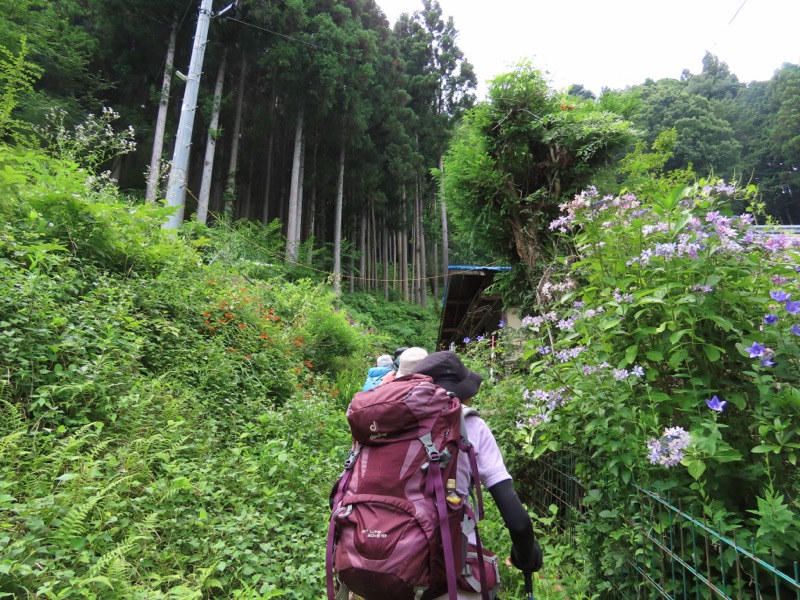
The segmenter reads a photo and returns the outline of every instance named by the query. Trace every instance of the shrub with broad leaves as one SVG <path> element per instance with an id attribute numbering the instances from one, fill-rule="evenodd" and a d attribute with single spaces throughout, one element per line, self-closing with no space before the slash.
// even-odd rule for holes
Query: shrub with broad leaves
<path id="1" fill-rule="evenodd" d="M 658 198 L 638 198 L 632 194 L 601 197 L 592 187 L 561 206 L 560 217 L 549 225 L 569 249 L 540 282 L 539 296 L 551 300 L 539 313 L 525 317 L 519 332 L 500 331 L 498 354 L 522 347 L 522 375 L 510 376 L 497 386 L 515 397 L 517 437 L 523 454 L 535 459 L 550 452 L 577 451 L 582 458 L 577 469 L 593 476 L 609 506 L 622 506 L 634 483 L 671 496 L 725 534 L 735 531 L 744 539 L 753 538 L 753 550 L 779 557 L 780 565 L 800 558 L 800 538 L 797 463 L 800 445 L 800 237 L 754 227 L 752 214 L 734 215 L 726 207 L 754 193 L 714 181 L 674 190 Z M 601 550 L 614 542 L 590 510 L 582 533 Z"/>

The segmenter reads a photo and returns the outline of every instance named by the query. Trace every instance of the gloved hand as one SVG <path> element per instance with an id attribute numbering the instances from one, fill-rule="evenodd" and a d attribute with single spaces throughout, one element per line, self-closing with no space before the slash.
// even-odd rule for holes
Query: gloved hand
<path id="1" fill-rule="evenodd" d="M 534 539 L 532 544 L 529 547 L 525 548 L 518 544 L 512 544 L 511 561 L 514 566 L 524 572 L 537 572 L 543 567 L 543 555 L 538 541 Z"/>

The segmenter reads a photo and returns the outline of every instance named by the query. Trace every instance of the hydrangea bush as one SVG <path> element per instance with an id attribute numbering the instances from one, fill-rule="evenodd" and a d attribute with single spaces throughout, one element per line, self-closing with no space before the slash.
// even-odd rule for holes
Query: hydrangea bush
<path id="1" fill-rule="evenodd" d="M 540 313 L 524 317 L 521 333 L 527 375 L 522 380 L 511 378 L 499 385 L 515 386 L 519 407 L 517 426 L 524 454 L 533 458 L 564 450 L 577 451 L 585 458 L 582 468 L 592 469 L 607 506 L 622 507 L 634 483 L 675 499 L 724 533 L 734 532 L 757 550 L 789 562 L 800 557 L 800 507 L 796 464 L 800 447 L 800 265 L 800 238 L 755 227 L 752 214 L 732 215 L 727 207 L 753 193 L 718 182 L 701 182 L 648 200 L 631 195 L 602 197 L 591 187 L 564 205 L 550 227 L 572 250 L 549 270 L 539 287 L 539 297 L 551 301 Z M 586 531 L 596 546 L 611 543 L 600 527 L 592 527 L 593 511 L 589 511 Z"/>

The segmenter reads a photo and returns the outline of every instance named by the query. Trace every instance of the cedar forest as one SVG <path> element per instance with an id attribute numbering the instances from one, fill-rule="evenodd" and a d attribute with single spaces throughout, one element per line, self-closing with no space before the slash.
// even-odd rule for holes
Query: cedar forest
<path id="1" fill-rule="evenodd" d="M 751 536 L 748 549 L 796 580 L 800 548 L 797 456 L 800 450 L 800 297 L 797 236 L 766 233 L 754 225 L 796 224 L 800 218 L 800 65 L 783 64 L 769 81 L 741 82 L 721 59 L 706 53 L 702 71 L 593 95 L 579 83 L 556 91 L 535 64 L 525 59 L 489 82 L 486 99 L 476 98 L 476 73 L 457 45 L 457 25 L 431 0 L 390 26 L 375 0 L 240 0 L 210 21 L 179 227 L 163 227 L 177 212 L 165 201 L 197 15 L 196 0 L 0 0 L 0 585 L 0 598 L 321 598 L 329 493 L 348 450 L 349 434 L 343 412 L 377 355 L 411 344 L 434 350 L 448 264 L 509 265 L 492 289 L 525 316 L 517 331 L 498 323 L 490 338 L 464 339 L 456 350 L 485 380 L 477 405 L 494 430 L 546 553 L 537 598 L 620 598 L 637 589 L 636 573 L 663 569 L 663 560 L 630 558 L 647 534 L 628 516 L 638 509 L 632 484 L 691 507 L 726 537 Z M 545 460 L 575 455 L 574 474 L 592 479 L 582 488 L 580 525 L 565 528 L 562 501 L 541 485 Z M 481 528 L 487 547 L 507 554 L 509 539 L 492 506 Z M 723 552 L 700 570 L 723 582 L 742 572 L 736 556 Z M 503 566 L 504 597 L 522 593 L 520 573 Z M 661 588 L 678 595 L 681 585 L 661 578 Z M 763 587 L 761 597 L 779 598 L 780 590 Z"/>

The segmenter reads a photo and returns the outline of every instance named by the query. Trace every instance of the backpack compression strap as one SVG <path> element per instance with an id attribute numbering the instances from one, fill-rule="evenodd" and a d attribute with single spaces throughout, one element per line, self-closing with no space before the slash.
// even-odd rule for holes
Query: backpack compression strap
<path id="1" fill-rule="evenodd" d="M 352 468 L 361 449 L 360 443 L 355 442 L 344 464 L 345 470 L 340 479 L 333 503 L 333 510 L 330 519 L 327 544 L 326 547 L 326 583 L 328 600 L 334 600 L 335 596 L 333 573 L 333 558 L 335 542 L 335 536 L 336 518 L 341 510 L 340 503 L 352 475 Z"/>
<path id="2" fill-rule="evenodd" d="M 428 469 L 425 494 L 429 497 L 435 497 L 438 512 L 441 537 L 444 554 L 448 594 L 449 600 L 457 600 L 457 578 L 452 539 L 450 533 L 448 512 L 443 482 L 442 463 L 446 464 L 450 457 L 449 453 L 439 453 L 432 442 L 430 433 L 420 438 L 428 454 Z"/>
<path id="3" fill-rule="evenodd" d="M 473 445 L 468 438 L 466 424 L 466 417 L 473 415 L 478 416 L 479 412 L 471 407 L 463 407 L 461 419 L 461 438 L 459 442 L 459 450 L 467 453 L 470 466 L 471 478 L 476 497 L 477 509 L 477 518 L 468 503 L 465 507 L 466 514 L 476 524 L 474 528 L 478 558 L 478 565 L 482 600 L 488 600 L 487 578 L 483 558 L 483 548 L 477 523 L 485 518 L 481 485 L 478 471 L 476 453 Z"/>

